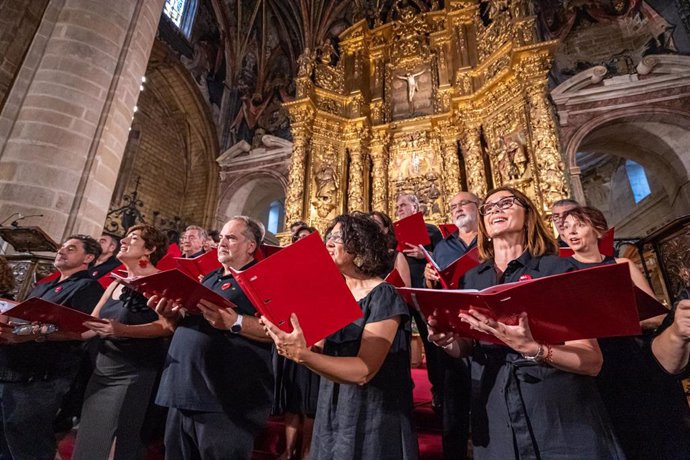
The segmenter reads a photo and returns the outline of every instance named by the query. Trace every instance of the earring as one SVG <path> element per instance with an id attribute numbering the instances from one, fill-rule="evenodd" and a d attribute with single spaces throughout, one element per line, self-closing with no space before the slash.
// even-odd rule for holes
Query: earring
<path id="1" fill-rule="evenodd" d="M 357 269 L 361 269 L 361 268 L 364 263 L 364 258 L 360 255 L 358 255 L 354 258 L 353 263 Z"/>

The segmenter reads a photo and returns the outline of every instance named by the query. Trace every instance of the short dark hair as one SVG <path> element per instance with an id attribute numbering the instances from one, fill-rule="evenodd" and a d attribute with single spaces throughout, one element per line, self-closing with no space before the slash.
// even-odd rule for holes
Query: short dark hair
<path id="1" fill-rule="evenodd" d="M 378 217 L 383 223 L 385 229 L 387 229 L 387 233 L 384 234 L 387 240 L 389 250 L 397 248 L 397 241 L 395 237 L 392 219 L 385 213 L 380 211 L 373 211 L 368 214 L 370 218 Z"/>
<path id="2" fill-rule="evenodd" d="M 301 232 L 305 230 L 309 231 L 310 234 L 316 232 L 316 228 L 305 225 L 303 225 L 296 229 L 291 238 L 291 239 L 293 243 L 297 241 L 298 241 L 299 237 L 298 236 Z"/>
<path id="3" fill-rule="evenodd" d="M 168 249 L 168 238 L 166 234 L 151 225 L 144 224 L 141 224 L 130 227 L 126 234 L 130 234 L 135 231 L 140 231 L 141 238 L 143 239 L 145 248 L 153 251 L 150 256 L 151 263 L 155 266 L 165 255 Z"/>
<path id="4" fill-rule="evenodd" d="M 99 242 L 91 236 L 82 234 L 76 234 L 68 236 L 65 241 L 72 239 L 80 240 L 86 253 L 94 256 L 93 262 L 89 263 L 89 267 L 93 266 L 98 258 L 102 255 L 102 250 Z"/>
<path id="5" fill-rule="evenodd" d="M 579 207 L 580 205 L 576 200 L 568 198 L 564 199 L 561 199 L 556 201 L 552 204 L 552 208 L 558 206 L 565 206 L 570 205 Z"/>
<path id="6" fill-rule="evenodd" d="M 381 276 L 390 266 L 390 257 L 386 238 L 378 225 L 366 214 L 359 212 L 339 215 L 329 224 L 326 234 L 328 235 L 337 224 L 341 224 L 343 241 L 346 252 L 354 255 L 359 261 L 354 264 L 358 272 L 371 277 Z"/>
<path id="7" fill-rule="evenodd" d="M 603 213 L 598 209 L 587 206 L 579 206 L 569 210 L 564 213 L 563 218 L 564 219 L 569 216 L 573 216 L 578 221 L 594 228 L 595 231 L 601 236 L 609 229 L 607 221 Z"/>
<path id="8" fill-rule="evenodd" d="M 230 221 L 237 220 L 244 222 L 246 226 L 246 228 L 242 233 L 245 237 L 255 242 L 255 250 L 253 254 L 258 250 L 263 239 L 263 226 L 257 221 L 247 216 L 239 215 L 231 218 Z"/>
<path id="9" fill-rule="evenodd" d="M 302 227 L 307 226 L 309 225 L 305 222 L 301 220 L 296 220 L 298 221 L 294 221 L 289 227 L 291 229 L 295 227 Z M 296 229 L 295 232 L 297 231 Z"/>
<path id="10" fill-rule="evenodd" d="M 114 254 L 118 254 L 120 247 L 121 237 L 118 235 L 108 232 L 104 232 L 103 231 L 102 236 L 106 236 L 110 237 L 115 244 Z"/>
<path id="11" fill-rule="evenodd" d="M 207 236 L 211 238 L 215 243 L 219 243 L 220 239 L 220 232 L 217 230 L 212 229 L 207 231 Z"/>

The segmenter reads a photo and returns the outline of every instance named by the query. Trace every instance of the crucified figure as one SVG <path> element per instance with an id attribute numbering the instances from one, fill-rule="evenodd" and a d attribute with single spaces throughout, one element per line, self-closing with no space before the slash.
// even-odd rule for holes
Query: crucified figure
<path id="1" fill-rule="evenodd" d="M 426 69 L 419 72 L 413 74 L 408 72 L 402 76 L 396 76 L 396 78 L 400 79 L 407 82 L 408 88 L 408 102 L 411 103 L 415 94 L 418 89 L 418 83 L 416 79 L 424 73 L 426 72 Z"/>

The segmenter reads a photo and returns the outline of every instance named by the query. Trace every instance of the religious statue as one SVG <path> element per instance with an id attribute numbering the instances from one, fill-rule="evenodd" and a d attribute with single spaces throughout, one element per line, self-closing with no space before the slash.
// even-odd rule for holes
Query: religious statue
<path id="1" fill-rule="evenodd" d="M 336 197 L 338 189 L 338 175 L 332 162 L 323 161 L 316 170 L 314 177 L 316 184 L 316 191 L 312 203 L 316 209 L 319 217 L 324 218 L 336 207 Z"/>
<path id="2" fill-rule="evenodd" d="M 402 76 L 398 75 L 397 78 L 406 82 L 408 86 L 408 102 L 412 102 L 415 94 L 418 90 L 418 83 L 417 78 L 423 74 L 428 70 L 425 69 L 421 71 L 416 73 L 407 72 Z"/>
<path id="3" fill-rule="evenodd" d="M 315 61 L 314 54 L 309 48 L 305 48 L 302 54 L 298 57 L 297 61 L 298 67 L 298 76 L 303 77 L 311 77 L 314 69 L 314 65 Z"/>

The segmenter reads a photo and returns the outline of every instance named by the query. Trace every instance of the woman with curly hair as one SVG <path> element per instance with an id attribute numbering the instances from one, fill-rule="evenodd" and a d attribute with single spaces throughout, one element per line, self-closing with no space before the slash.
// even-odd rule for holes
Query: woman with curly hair
<path id="1" fill-rule="evenodd" d="M 387 276 L 393 269 L 397 270 L 406 287 L 411 287 L 411 279 L 410 268 L 405 255 L 401 252 L 397 251 L 397 241 L 394 235 L 393 223 L 390 217 L 385 213 L 378 211 L 374 211 L 369 214 L 371 219 L 375 221 L 388 240 L 388 251 L 391 259 L 388 267 L 383 276 Z"/>
<path id="2" fill-rule="evenodd" d="M 418 459 L 418 448 L 411 418 L 412 408 L 412 385 L 409 356 L 410 338 L 409 309 L 393 288 L 379 277 L 390 261 L 386 238 L 375 222 L 362 213 L 337 216 L 327 230 L 326 243 L 328 251 L 362 310 L 363 316 L 311 348 L 307 346 L 296 315 L 291 318 L 294 330 L 288 334 L 278 329 L 266 317 L 261 320 L 281 355 L 305 366 L 322 376 L 310 456 L 311 459 Z"/>
<path id="3" fill-rule="evenodd" d="M 147 305 L 147 299 L 142 295 L 115 281 L 107 289 L 91 314 L 105 321 L 84 323 L 92 330 L 91 335 L 99 337 L 95 368 L 86 388 L 80 425 L 77 436 L 73 459 L 144 459 L 145 449 L 141 434 L 145 416 L 158 376 L 163 364 L 167 348 L 164 338 L 172 334 L 169 324 Z M 146 276 L 159 272 L 155 265 L 166 254 L 168 243 L 167 235 L 149 225 L 137 225 L 130 228 L 116 257 L 126 266 L 128 278 Z"/>

